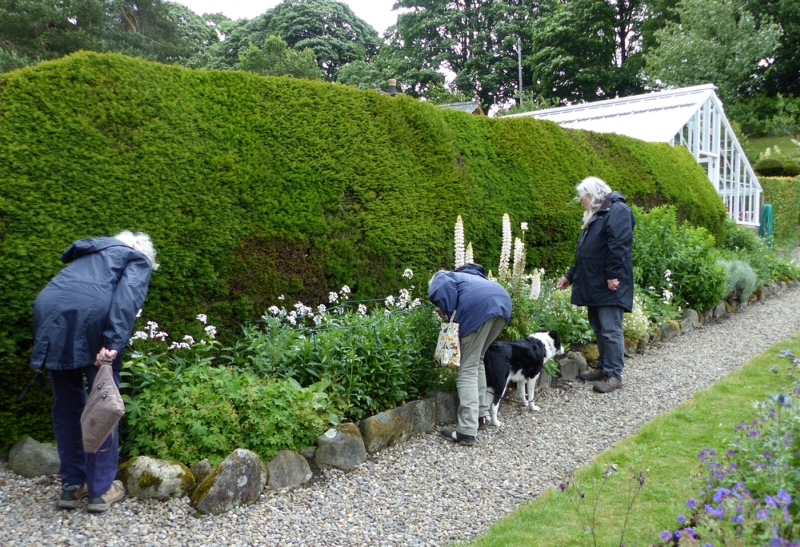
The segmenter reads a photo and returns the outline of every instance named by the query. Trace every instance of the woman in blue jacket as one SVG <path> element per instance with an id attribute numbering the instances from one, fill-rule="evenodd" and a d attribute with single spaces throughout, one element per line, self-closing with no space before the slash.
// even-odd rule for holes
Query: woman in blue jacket
<path id="1" fill-rule="evenodd" d="M 455 311 L 455 320 L 459 325 L 461 356 L 457 377 L 457 389 L 460 402 L 458 412 L 458 426 L 455 430 L 448 428 L 441 429 L 441 435 L 451 441 L 470 446 L 475 444 L 475 438 L 479 425 L 479 419 L 485 423 L 490 411 L 486 399 L 486 379 L 483 361 L 486 350 L 504 328 L 511 315 L 512 303 L 507 291 L 499 284 L 487 278 L 483 267 L 478 264 L 466 264 L 454 270 L 437 272 L 431 280 L 428 293 L 429 300 L 438 307 L 439 314 L 444 318 L 451 318 Z"/>
<path id="2" fill-rule="evenodd" d="M 593 381 L 595 391 L 606 393 L 622 387 L 622 372 L 624 365 L 623 313 L 632 311 L 634 286 L 633 281 L 632 250 L 635 219 L 622 194 L 612 191 L 604 181 L 595 177 L 587 177 L 577 187 L 578 196 L 584 208 L 583 227 L 577 246 L 575 263 L 557 283 L 557 288 L 564 289 L 572 285 L 571 303 L 575 305 L 587 307 L 589 323 L 596 337 L 599 354 L 596 369 L 582 373 L 579 377 L 585 381 Z"/>
<path id="3" fill-rule="evenodd" d="M 55 276 L 39 294 L 33 304 L 34 326 L 34 344 L 30 363 L 31 367 L 47 369 L 52 381 L 54 396 L 52 418 L 59 456 L 62 491 L 58 506 L 69 509 L 78 507 L 84 497 L 88 497 L 88 511 L 102 512 L 124 497 L 122 482 L 114 480 L 118 465 L 118 437 L 116 429 L 96 454 L 86 454 L 83 449 L 80 419 L 87 397 L 86 385 L 92 385 L 100 365 L 104 359 L 111 359 L 115 382 L 119 384 L 123 350 L 130 337 L 138 310 L 142 307 L 148 288 L 151 272 L 159 266 L 155 262 L 156 253 L 148 235 L 125 231 L 114 237 L 89 238 L 74 242 L 60 257 L 68 266 Z"/>

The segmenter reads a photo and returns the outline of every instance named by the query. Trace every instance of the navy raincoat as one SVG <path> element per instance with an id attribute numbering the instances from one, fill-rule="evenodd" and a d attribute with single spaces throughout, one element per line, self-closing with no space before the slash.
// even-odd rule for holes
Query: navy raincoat
<path id="1" fill-rule="evenodd" d="M 69 265 L 53 278 L 34 300 L 34 343 L 30 367 L 54 370 L 71 370 L 94 364 L 96 355 L 103 347 L 119 351 L 113 365 L 114 370 L 121 370 L 123 350 L 131 335 L 137 311 L 142 307 L 147 291 L 152 268 L 149 258 L 114 237 L 82 239 L 72 244 L 61 256 L 61 260 Z"/>
<path id="2" fill-rule="evenodd" d="M 488 320 L 501 315 L 507 323 L 511 315 L 512 303 L 507 291 L 498 283 L 490 280 L 477 269 L 465 268 L 458 272 L 442 271 L 437 273 L 430 285 L 428 293 L 429 300 L 441 310 L 449 319 L 457 309 L 455 320 L 459 325 L 459 337 L 464 338 L 475 331 Z"/>
<path id="3" fill-rule="evenodd" d="M 580 236 L 577 246 L 575 263 L 564 276 L 572 283 L 571 303 L 580 306 L 620 306 L 630 313 L 632 309 L 634 288 L 632 258 L 633 232 L 635 224 L 634 216 L 623 195 L 618 192 L 612 192 L 604 201 Z M 608 288 L 607 279 L 619 279 L 619 288 L 614 292 Z"/>

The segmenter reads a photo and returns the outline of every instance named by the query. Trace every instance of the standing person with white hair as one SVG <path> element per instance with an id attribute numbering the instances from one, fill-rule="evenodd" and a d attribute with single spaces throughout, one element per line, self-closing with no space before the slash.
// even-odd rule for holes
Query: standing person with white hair
<path id="1" fill-rule="evenodd" d="M 571 303 L 575 305 L 587 307 L 589 323 L 595 335 L 599 352 L 596 369 L 579 374 L 582 380 L 594 382 L 593 387 L 596 392 L 607 393 L 623 387 L 622 374 L 624 363 L 624 352 L 623 313 L 632 311 L 634 290 L 632 257 L 633 235 L 635 219 L 622 194 L 612 190 L 605 182 L 596 177 L 587 177 L 576 188 L 578 197 L 585 211 L 583 217 L 583 227 L 577 246 L 575 263 L 557 283 L 557 289 L 565 289 L 572 285 Z"/>
<path id="2" fill-rule="evenodd" d="M 79 506 L 83 498 L 88 497 L 87 510 L 101 513 L 125 496 L 122 482 L 115 480 L 118 464 L 118 436 L 116 428 L 96 454 L 87 454 L 83 448 L 80 418 L 87 399 L 87 385 L 92 386 L 103 359 L 111 359 L 114 379 L 119 386 L 123 350 L 131 335 L 137 312 L 142 307 L 148 288 L 151 272 L 159 266 L 155 261 L 156 252 L 149 237 L 145 234 L 125 231 L 114 237 L 87 238 L 74 242 L 60 257 L 68 265 L 57 274 L 38 295 L 33 304 L 34 326 L 34 343 L 30 363 L 31 367 L 47 369 L 52 382 L 54 397 L 52 418 L 59 456 L 62 491 L 58 504 L 60 508 L 72 509 Z"/>

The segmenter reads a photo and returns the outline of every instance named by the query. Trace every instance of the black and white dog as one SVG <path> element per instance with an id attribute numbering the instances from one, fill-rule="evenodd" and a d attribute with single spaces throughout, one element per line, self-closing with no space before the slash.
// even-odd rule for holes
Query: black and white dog
<path id="1" fill-rule="evenodd" d="M 487 385 L 487 397 L 492 393 L 494 397 L 490 406 L 491 414 L 491 424 L 498 427 L 504 425 L 496 418 L 500 402 L 511 380 L 516 382 L 518 395 L 525 406 L 534 412 L 541 409 L 534 404 L 535 386 L 544 364 L 555 356 L 565 353 L 559 337 L 556 331 L 543 332 L 533 334 L 522 340 L 493 342 L 486 351 L 484 361 Z"/>

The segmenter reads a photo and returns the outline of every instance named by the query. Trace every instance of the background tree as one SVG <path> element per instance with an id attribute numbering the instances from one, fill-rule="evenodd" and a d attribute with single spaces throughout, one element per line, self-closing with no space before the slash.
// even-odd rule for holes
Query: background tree
<path id="1" fill-rule="evenodd" d="M 157 0 L 128 0 L 113 2 L 98 0 L 0 0 L 0 68 L 8 69 L 62 56 L 79 50 L 108 51 L 120 52 L 162 62 L 184 62 L 218 40 L 215 32 L 204 27 L 204 21 L 183 5 Z"/>
<path id="2" fill-rule="evenodd" d="M 538 1 L 528 0 L 399 0 L 394 7 L 410 10 L 400 14 L 394 32 L 387 38 L 396 60 L 402 59 L 404 63 L 396 63 L 406 68 L 405 73 L 415 72 L 422 76 L 443 70 L 454 74 L 452 89 L 467 96 L 477 95 L 484 106 L 504 101 L 514 96 L 518 89 L 517 50 L 517 38 L 523 39 L 523 52 L 530 52 L 530 39 L 527 25 L 538 9 Z M 430 79 L 418 92 L 422 94 L 435 83 Z"/>
<path id="3" fill-rule="evenodd" d="M 557 99 L 563 104 L 599 100 L 640 93 L 644 88 L 641 70 L 643 63 L 641 52 L 641 22 L 645 8 L 643 0 L 619 0 L 615 2 L 595 0 L 572 0 L 568 2 L 557 0 L 545 0 L 540 7 L 540 16 L 532 24 L 532 53 L 526 60 L 532 71 L 532 87 L 536 94 L 545 99 Z"/>
<path id="4" fill-rule="evenodd" d="M 294 77 L 310 79 L 323 79 L 323 72 L 318 66 L 313 51 L 309 47 L 299 51 L 289 47 L 286 42 L 276 35 L 271 35 L 265 40 L 263 50 L 251 43 L 245 52 L 240 53 L 240 60 L 236 68 L 270 76 L 279 76 L 290 75 Z"/>
<path id="5" fill-rule="evenodd" d="M 677 7 L 680 23 L 669 21 L 664 28 L 654 33 L 658 45 L 646 53 L 648 74 L 662 83 L 673 86 L 686 86 L 712 82 L 717 86 L 723 101 L 731 101 L 754 95 L 764 84 L 764 76 L 768 73 L 781 37 L 781 31 L 779 26 L 765 19 L 759 20 L 745 9 L 743 0 L 683 0 Z"/>
<path id="6" fill-rule="evenodd" d="M 764 90 L 768 95 L 773 96 L 778 93 L 800 96 L 800 2 L 796 0 L 745 0 L 745 7 L 752 13 L 756 20 L 764 21 L 769 18 L 780 27 L 782 32 L 778 46 L 774 52 L 774 58 L 771 70 L 764 77 Z"/>

